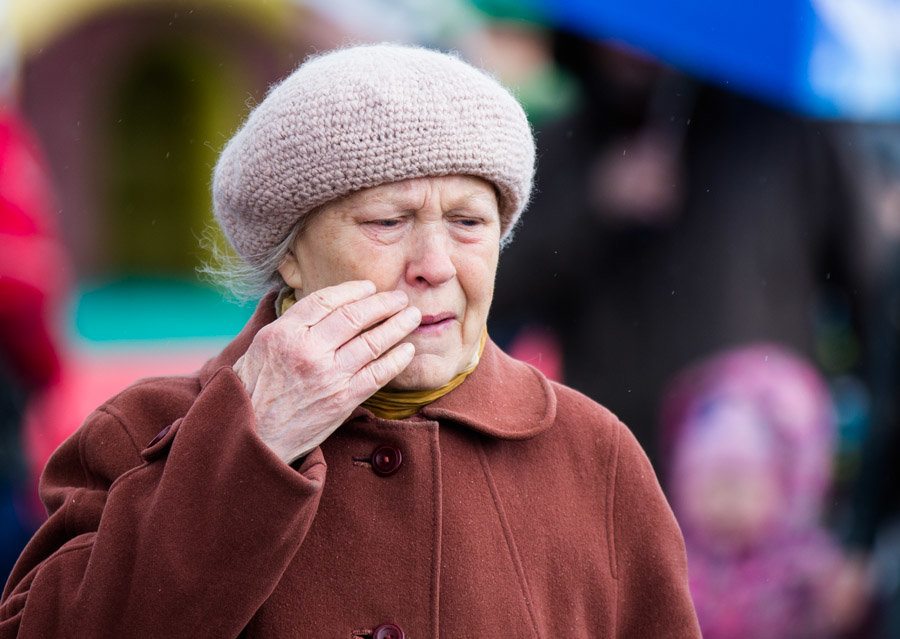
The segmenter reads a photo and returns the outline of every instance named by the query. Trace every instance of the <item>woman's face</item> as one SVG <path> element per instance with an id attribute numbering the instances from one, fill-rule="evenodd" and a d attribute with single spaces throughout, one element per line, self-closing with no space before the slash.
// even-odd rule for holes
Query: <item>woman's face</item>
<path id="1" fill-rule="evenodd" d="M 397 389 L 431 389 L 439 387 L 467 368 L 476 354 L 492 298 L 501 232 L 497 198 L 493 186 L 481 179 L 464 175 L 413 179 L 366 189 L 324 206 L 301 233 L 279 271 L 299 297 L 322 288 L 350 280 L 371 279 L 379 291 L 404 290 L 412 304 L 422 312 L 422 323 L 406 340 L 414 345 L 417 353 L 409 366 L 387 386 Z"/>

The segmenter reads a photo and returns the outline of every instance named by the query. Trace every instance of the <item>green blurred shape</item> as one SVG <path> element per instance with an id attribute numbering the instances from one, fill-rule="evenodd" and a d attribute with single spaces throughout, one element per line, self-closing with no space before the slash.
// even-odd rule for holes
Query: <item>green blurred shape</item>
<path id="1" fill-rule="evenodd" d="M 101 283 L 85 284 L 78 288 L 73 300 L 70 331 L 76 340 L 91 342 L 140 341 L 178 339 L 231 337 L 238 333 L 254 311 L 254 304 L 242 305 L 226 300 L 220 292 L 211 286 L 186 280 L 138 277 L 128 277 L 119 280 Z"/>
<path id="2" fill-rule="evenodd" d="M 473 6 L 485 13 L 496 18 L 504 19 L 521 20 L 543 24 L 547 21 L 545 2 L 538 0 L 470 0 Z"/>

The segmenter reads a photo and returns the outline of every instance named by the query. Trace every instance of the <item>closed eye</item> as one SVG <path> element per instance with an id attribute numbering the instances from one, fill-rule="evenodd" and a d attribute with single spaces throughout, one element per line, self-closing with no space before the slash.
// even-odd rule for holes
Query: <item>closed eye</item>
<path id="1" fill-rule="evenodd" d="M 484 221 L 481 217 L 461 216 L 459 217 L 452 218 L 452 223 L 457 226 L 465 228 L 476 228 L 484 225 Z"/>
<path id="2" fill-rule="evenodd" d="M 394 228 L 398 226 L 403 222 L 399 219 L 380 219 L 366 222 L 367 225 L 373 226 L 379 228 Z"/>

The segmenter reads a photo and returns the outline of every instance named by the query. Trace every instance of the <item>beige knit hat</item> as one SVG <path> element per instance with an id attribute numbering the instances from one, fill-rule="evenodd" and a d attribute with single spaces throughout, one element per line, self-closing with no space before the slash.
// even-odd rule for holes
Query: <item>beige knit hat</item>
<path id="1" fill-rule="evenodd" d="M 525 115 L 517 100 L 492 77 L 453 56 L 422 48 L 388 44 L 351 47 L 309 59 L 270 92 L 224 149 L 214 171 L 213 196 L 215 215 L 238 254 L 251 265 L 284 239 L 296 221 L 319 205 L 362 189 L 409 178 L 448 175 L 472 175 L 491 181 L 499 191 L 503 239 L 509 235 L 528 200 L 531 189 L 535 156 L 533 136 Z"/>

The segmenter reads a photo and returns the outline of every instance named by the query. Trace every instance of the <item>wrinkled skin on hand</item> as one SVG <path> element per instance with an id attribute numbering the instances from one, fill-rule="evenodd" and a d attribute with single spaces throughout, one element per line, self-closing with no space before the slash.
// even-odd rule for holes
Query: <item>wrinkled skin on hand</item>
<path id="1" fill-rule="evenodd" d="M 373 282 L 363 280 L 347 282 L 318 290 L 302 298 L 274 322 L 260 330 L 247 351 L 233 366 L 247 390 L 257 417 L 256 433 L 283 461 L 290 463 L 310 452 L 331 435 L 356 407 L 405 369 L 413 359 L 415 349 L 412 344 L 400 342 L 420 324 L 421 312 L 410 305 L 407 295 L 401 291 L 377 292 Z"/>

